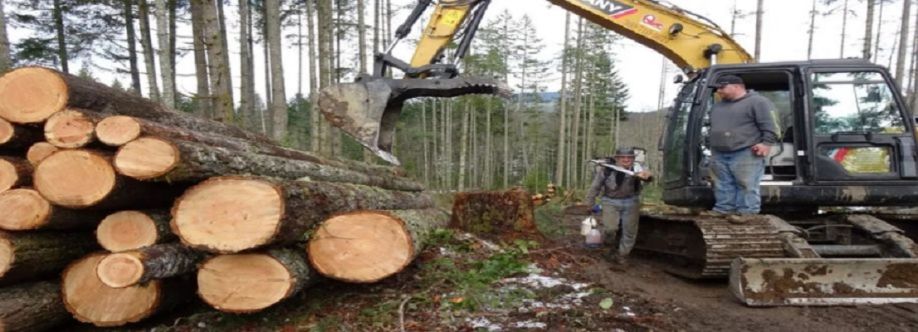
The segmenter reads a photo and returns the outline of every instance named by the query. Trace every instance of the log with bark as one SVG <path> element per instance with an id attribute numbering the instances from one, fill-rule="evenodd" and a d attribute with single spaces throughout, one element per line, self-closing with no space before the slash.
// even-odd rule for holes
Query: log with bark
<path id="1" fill-rule="evenodd" d="M 48 118 L 44 125 L 44 137 L 47 142 L 59 148 L 78 148 L 83 147 L 94 141 L 95 121 L 100 117 L 96 114 L 76 109 L 68 109 L 55 113 Z"/>
<path id="2" fill-rule="evenodd" d="M 105 217 L 99 224 L 95 232 L 98 243 L 106 250 L 113 252 L 118 252 L 137 249 L 160 243 L 168 242 L 177 239 L 169 229 L 169 223 L 170 217 L 168 211 L 162 210 L 150 210 L 144 211 L 128 210 L 113 213 Z"/>
<path id="3" fill-rule="evenodd" d="M 16 157 L 0 156 L 0 193 L 15 188 L 30 185 L 33 169 L 32 165 L 27 160 Z"/>
<path id="4" fill-rule="evenodd" d="M 110 287 L 121 288 L 148 282 L 155 279 L 162 279 L 195 272 L 197 268 L 196 264 L 204 258 L 204 254 L 177 243 L 169 243 L 150 246 L 139 249 L 108 255 L 100 261 L 97 267 L 97 275 L 102 282 Z"/>
<path id="5" fill-rule="evenodd" d="M 470 192 L 460 193 L 455 196 L 451 217 L 450 227 L 459 229 L 488 238 L 524 238 L 541 236 L 534 223 L 533 206 L 530 194 L 523 189 L 512 189 L 507 191 L 497 192 Z"/>
<path id="6" fill-rule="evenodd" d="M 43 160 L 55 152 L 59 150 L 59 148 L 47 142 L 37 142 L 31 146 L 27 149 L 26 158 L 32 166 L 36 166 Z"/>
<path id="7" fill-rule="evenodd" d="M 24 188 L 10 190 L 0 193 L 0 210 L 2 214 L 0 218 L 0 229 L 15 231 L 46 229 L 62 230 L 75 229 L 91 229 L 97 226 L 107 213 L 100 211 L 74 210 L 53 205 L 40 195 L 36 190 Z"/>
<path id="8" fill-rule="evenodd" d="M 66 207 L 75 208 L 113 209 L 154 207 L 167 206 L 183 188 L 162 184 L 142 182 L 117 174 L 109 161 L 110 157 L 105 152 L 85 150 L 61 150 L 44 159 L 35 169 L 33 180 L 35 187 L 46 199 L 55 204 Z"/>
<path id="9" fill-rule="evenodd" d="M 338 214 L 322 222 L 310 238 L 306 250 L 312 267 L 321 275 L 342 281 L 360 283 L 370 283 L 378 281 L 401 271 L 412 262 L 423 249 L 423 245 L 433 230 L 447 226 L 448 220 L 447 214 L 437 209 L 397 210 L 392 211 L 364 210 Z"/>
<path id="10" fill-rule="evenodd" d="M 261 253 L 254 253 L 223 255 L 216 256 L 205 261 L 201 266 L 197 274 L 198 294 L 203 301 L 218 310 L 233 313 L 247 313 L 259 311 L 276 304 L 318 281 L 317 277 L 309 267 L 302 250 L 284 249 L 274 249 Z"/>
<path id="11" fill-rule="evenodd" d="M 99 247 L 89 233 L 64 233 L 42 232 L 14 233 L 0 232 L 0 284 L 9 284 L 26 280 L 33 280 L 59 271 L 72 261 Z"/>
<path id="12" fill-rule="evenodd" d="M 286 243 L 302 239 L 304 233 L 316 223 L 335 213 L 364 209 L 423 209 L 433 207 L 433 201 L 424 193 L 385 190 L 381 188 L 350 184 L 295 180 L 277 181 L 263 178 L 226 176 L 212 178 L 190 188 L 177 199 L 172 211 L 173 218 L 171 224 L 173 232 L 181 238 L 183 243 L 202 250 L 219 253 L 232 253 L 254 248 L 277 242 Z"/>
<path id="13" fill-rule="evenodd" d="M 32 332 L 50 330 L 70 320 L 70 316 L 61 302 L 61 289 L 59 282 L 42 281 L 38 282 L 20 284 L 0 289 L 0 331 L 12 332 L 27 331 Z"/>
<path id="14" fill-rule="evenodd" d="M 76 261 L 66 268 L 62 275 L 62 299 L 65 306 L 75 319 L 101 327 L 120 326 L 142 320 L 156 313 L 174 308 L 188 298 L 191 289 L 187 283 L 180 278 L 165 280 L 154 280 L 146 284 L 120 288 L 111 288 L 100 281 L 96 273 L 96 266 L 105 257 L 105 253 L 94 253 Z"/>
<path id="15" fill-rule="evenodd" d="M 197 182 L 214 176 L 231 175 L 254 175 L 290 179 L 308 178 L 312 180 L 361 184 L 396 190 L 419 191 L 424 188 L 420 183 L 403 177 L 396 177 L 389 174 L 373 174 L 358 172 L 307 161 L 239 151 L 193 142 L 153 137 L 142 137 L 122 146 L 114 157 L 113 164 L 119 173 L 140 180 L 154 180 L 170 182 Z"/>
<path id="16" fill-rule="evenodd" d="M 13 151 L 18 151 L 26 149 L 36 142 L 44 139 L 42 132 L 39 127 L 31 126 L 15 125 L 5 120 L 0 119 L 0 150 Z"/>

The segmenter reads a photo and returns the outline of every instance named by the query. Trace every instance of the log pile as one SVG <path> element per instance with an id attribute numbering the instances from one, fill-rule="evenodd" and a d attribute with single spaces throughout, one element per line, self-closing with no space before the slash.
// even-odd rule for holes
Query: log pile
<path id="1" fill-rule="evenodd" d="M 132 324 L 177 306 L 196 295 L 215 309 L 236 314 L 260 311 L 291 297 L 325 277 L 357 283 L 375 282 L 399 272 L 414 260 L 431 230 L 446 226 L 449 216 L 437 209 L 420 184 L 406 177 L 401 169 L 322 157 L 281 146 L 265 137 L 232 126 L 171 110 L 151 101 L 103 85 L 46 68 L 25 67 L 0 76 L 0 331 L 47 330 L 74 320 L 102 327 Z"/>

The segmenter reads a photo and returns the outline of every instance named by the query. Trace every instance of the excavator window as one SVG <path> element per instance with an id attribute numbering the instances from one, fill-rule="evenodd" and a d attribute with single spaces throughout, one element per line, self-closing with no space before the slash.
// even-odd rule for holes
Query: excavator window
<path id="1" fill-rule="evenodd" d="M 695 102 L 695 98 L 699 84 L 697 80 L 684 84 L 669 111 L 665 133 L 663 150 L 664 162 L 664 183 L 668 186 L 677 187 L 684 184 L 685 177 L 685 153 L 684 149 L 687 143 L 687 134 L 690 114 Z"/>

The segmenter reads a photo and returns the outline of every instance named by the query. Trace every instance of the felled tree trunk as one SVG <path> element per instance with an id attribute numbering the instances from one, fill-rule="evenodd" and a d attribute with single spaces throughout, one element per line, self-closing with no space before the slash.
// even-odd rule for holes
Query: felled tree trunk
<path id="1" fill-rule="evenodd" d="M 89 252 L 98 248 L 91 235 L 87 233 L 12 233 L 0 232 L 0 284 L 11 284 L 19 281 L 35 279 L 61 270 L 69 263 L 75 259 Z"/>
<path id="2" fill-rule="evenodd" d="M 315 274 L 311 271 L 301 250 L 283 249 L 275 249 L 262 253 L 255 253 L 224 255 L 217 256 L 207 260 L 202 264 L 197 274 L 198 294 L 202 300 L 217 310 L 234 313 L 247 313 L 260 311 L 294 295 L 318 280 Z"/>
<path id="3" fill-rule="evenodd" d="M 97 276 L 96 267 L 105 254 L 101 253 L 95 253 L 87 256 L 71 264 L 62 274 L 62 286 L 63 302 L 67 310 L 79 321 L 102 327 L 120 326 L 145 319 L 156 313 L 173 308 L 187 299 L 190 291 L 190 286 L 181 279 L 163 280 L 154 280 L 143 285 L 139 285 L 122 288 L 111 288 L 102 283 Z"/>
<path id="4" fill-rule="evenodd" d="M 525 237 L 539 234 L 534 222 L 532 201 L 529 193 L 521 189 L 512 189 L 504 192 L 470 192 L 457 194 L 454 201 L 450 226 L 459 229 L 485 237 L 492 237 L 508 238 Z"/>
<path id="5" fill-rule="evenodd" d="M 0 193 L 1 193 L 10 189 L 30 185 L 32 176 L 33 168 L 29 162 L 21 158 L 0 156 Z"/>
<path id="6" fill-rule="evenodd" d="M 186 244 L 202 250 L 219 253 L 232 253 L 254 248 L 277 242 L 286 243 L 301 239 L 304 233 L 316 223 L 335 213 L 364 209 L 421 209 L 433 207 L 433 203 L 428 195 L 421 193 L 385 190 L 380 188 L 351 184 L 292 180 L 276 181 L 262 178 L 229 176 L 212 178 L 191 188 L 178 198 L 173 208 L 172 230 Z"/>
<path id="7" fill-rule="evenodd" d="M 152 280 L 167 278 L 190 273 L 196 271 L 196 264 L 204 258 L 204 254 L 176 243 L 149 246 L 135 250 L 112 254 L 108 255 L 99 262 L 97 269 L 97 275 L 102 282 L 110 287 L 121 288 L 148 282 Z"/>
<path id="8" fill-rule="evenodd" d="M 0 193 L 0 210 L 3 214 L 0 218 L 0 229 L 14 231 L 45 229 L 63 230 L 70 229 L 90 229 L 94 227 L 105 217 L 105 213 L 100 211 L 73 210 L 52 205 L 35 190 L 24 188 L 13 189 Z"/>
<path id="9" fill-rule="evenodd" d="M 160 184 L 142 182 L 116 174 L 105 153 L 86 150 L 61 150 L 44 159 L 35 169 L 33 180 L 35 187 L 46 199 L 55 204 L 66 207 L 73 208 L 115 209 L 167 206 L 182 188 Z"/>
<path id="10" fill-rule="evenodd" d="M 47 142 L 57 147 L 64 148 L 78 148 L 83 147 L 94 141 L 95 122 L 102 117 L 97 114 L 69 108 L 55 113 L 48 118 L 44 125 L 44 135 Z"/>
<path id="11" fill-rule="evenodd" d="M 52 329 L 68 321 L 70 316 L 62 304 L 61 299 L 60 284 L 56 282 L 45 281 L 21 284 L 0 289 L 0 331 L 13 332 L 24 331 L 43 331 Z"/>
<path id="12" fill-rule="evenodd" d="M 211 177 L 224 175 L 247 174 L 288 179 L 308 178 L 321 181 L 353 183 L 376 186 L 388 189 L 418 191 L 422 190 L 422 184 L 407 178 L 395 177 L 390 174 L 368 174 L 306 161 L 238 151 L 192 142 L 151 137 L 142 137 L 122 146 L 114 158 L 114 165 L 119 173 L 140 180 L 153 180 L 175 182 L 185 182 L 200 181 Z"/>
<path id="13" fill-rule="evenodd" d="M 99 224 L 95 232 L 98 243 L 106 250 L 113 252 L 118 252 L 137 249 L 174 240 L 176 238 L 169 229 L 169 223 L 170 217 L 167 210 L 155 210 L 141 211 L 129 210 L 116 212 L 105 217 Z"/>
<path id="14" fill-rule="evenodd" d="M 31 126 L 27 126 L 15 125 L 5 120 L 0 119 L 0 150 L 15 151 L 24 150 L 28 148 L 34 143 L 43 140 L 43 135 L 39 127 Z"/>
<path id="15" fill-rule="evenodd" d="M 375 282 L 399 272 L 412 262 L 423 249 L 423 243 L 435 229 L 445 227 L 449 221 L 446 213 L 437 209 L 397 210 L 392 211 L 364 210 L 335 215 L 322 222 L 310 238 L 306 249 L 311 264 L 319 274 L 330 278 L 348 282 L 363 283 Z"/>
<path id="16" fill-rule="evenodd" d="M 47 142 L 37 142 L 31 146 L 27 149 L 26 158 L 32 166 L 36 166 L 43 160 L 58 150 L 59 148 Z"/>

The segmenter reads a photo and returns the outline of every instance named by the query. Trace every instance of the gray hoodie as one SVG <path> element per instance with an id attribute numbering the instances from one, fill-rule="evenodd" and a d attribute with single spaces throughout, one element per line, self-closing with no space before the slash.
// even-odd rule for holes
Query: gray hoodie
<path id="1" fill-rule="evenodd" d="M 731 152 L 746 148 L 759 143 L 773 144 L 778 142 L 776 121 L 777 111 L 771 101 L 757 93 L 750 91 L 738 100 L 731 101 L 725 100 L 719 102 L 714 105 L 710 115 L 711 122 L 710 135 L 710 141 L 711 149 L 721 152 Z"/>

